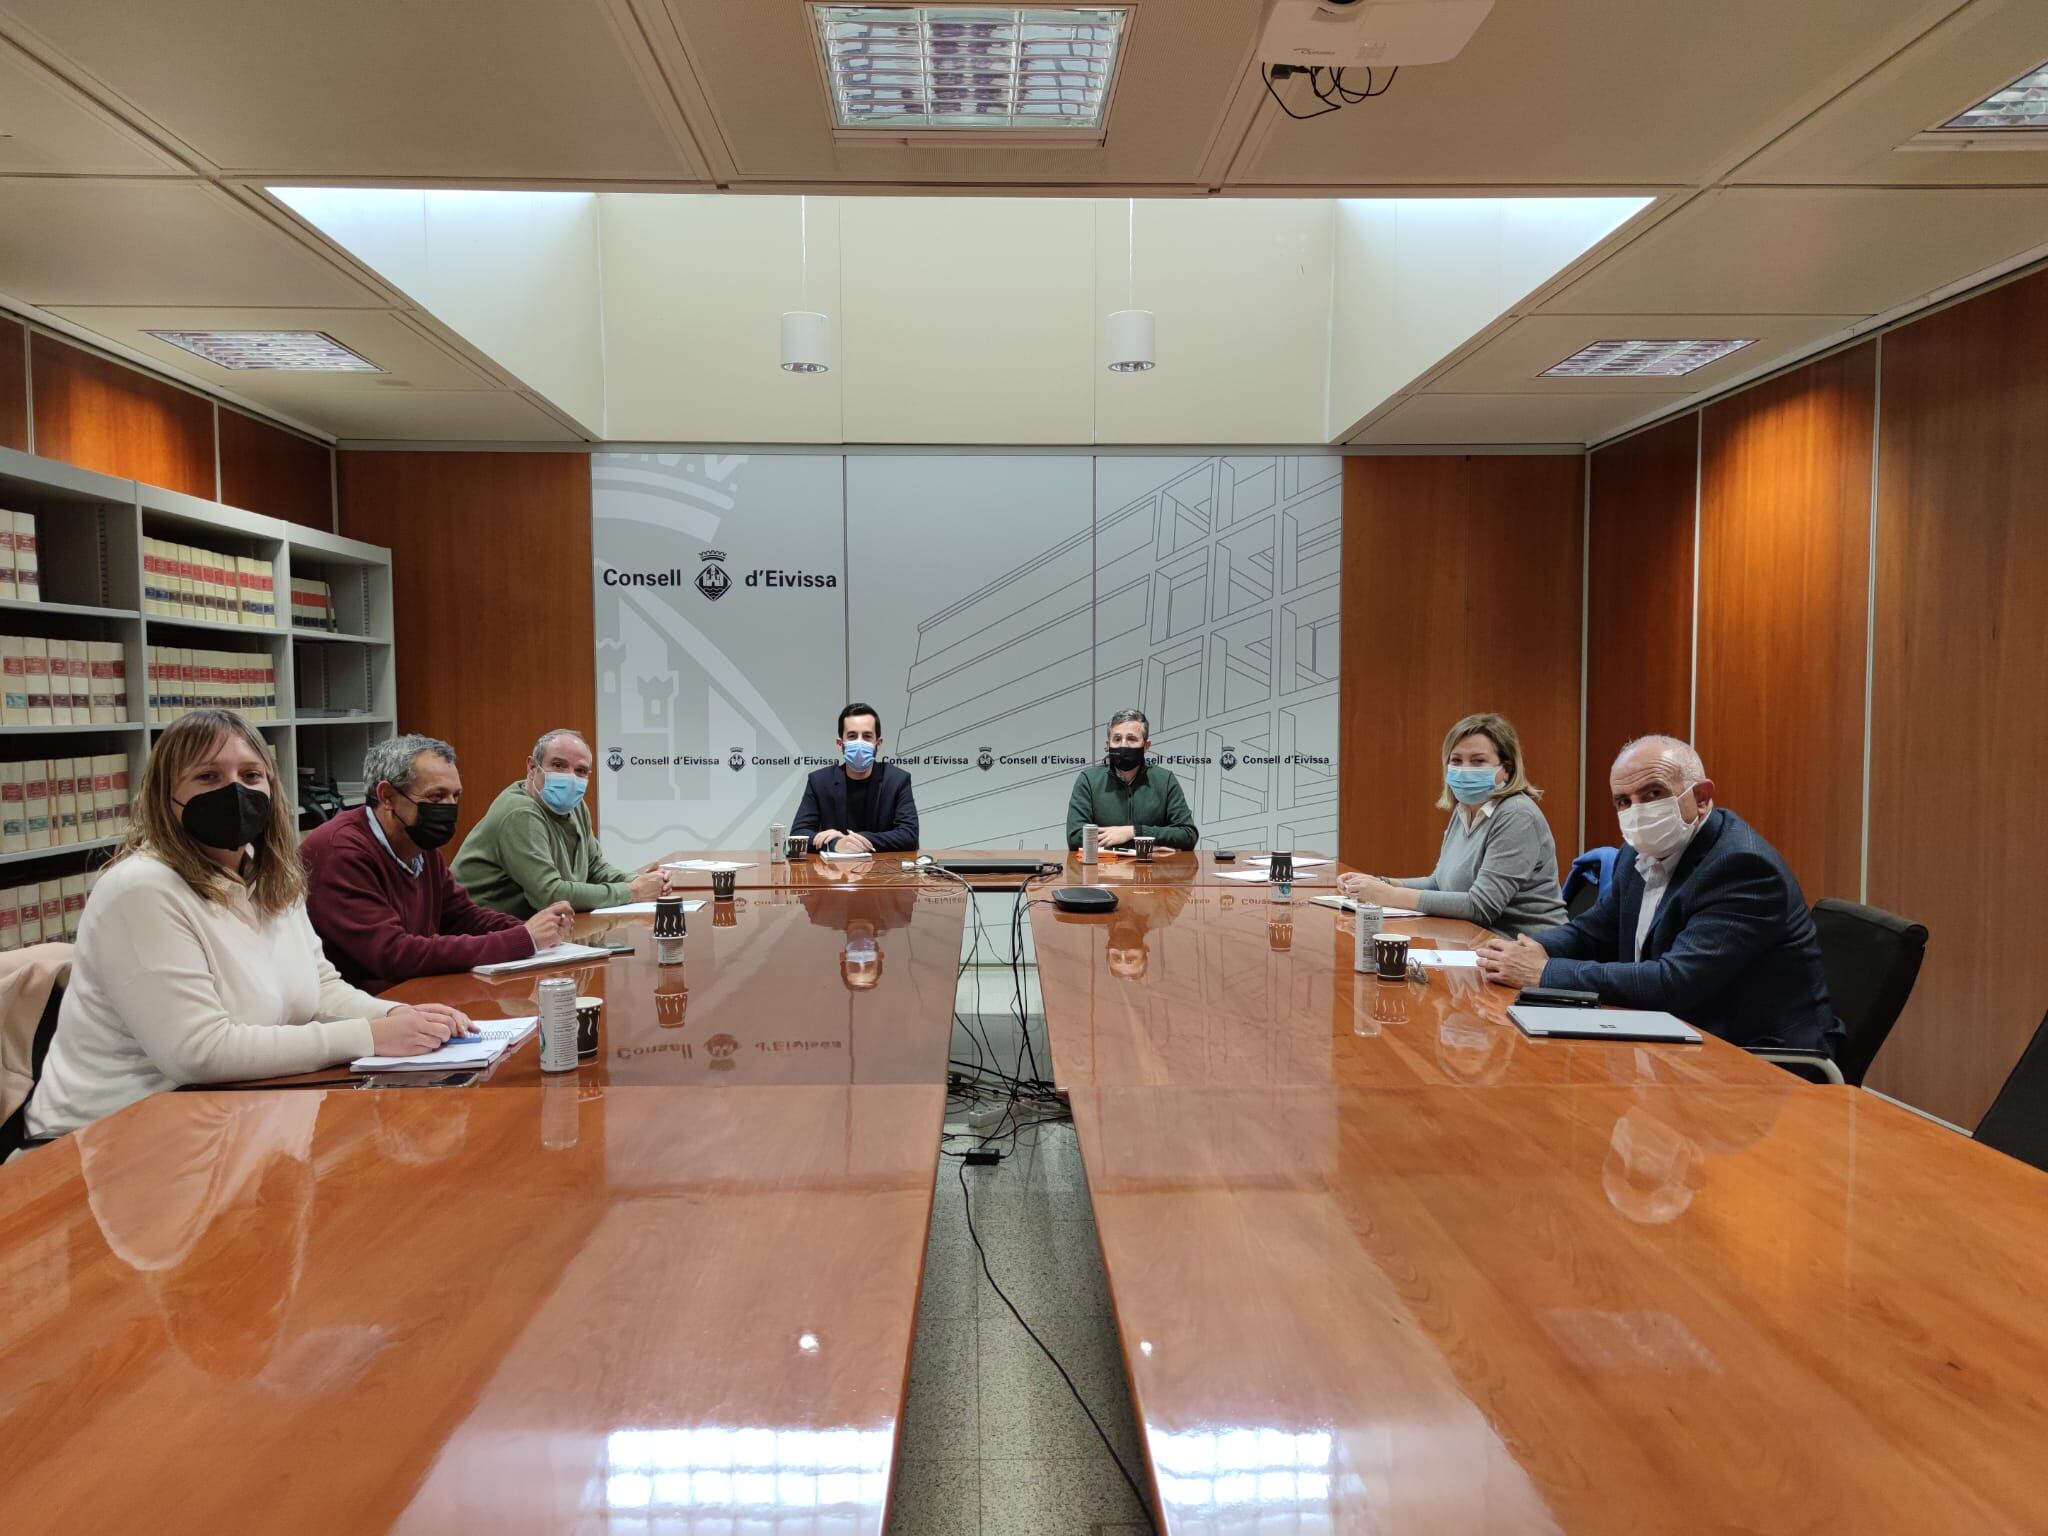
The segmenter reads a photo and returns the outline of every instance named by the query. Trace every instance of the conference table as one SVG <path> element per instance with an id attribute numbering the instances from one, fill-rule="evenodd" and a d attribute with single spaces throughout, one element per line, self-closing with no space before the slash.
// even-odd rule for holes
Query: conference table
<path id="1" fill-rule="evenodd" d="M 1350 914 L 1239 882 L 1202 855 L 1124 878 L 1050 854 L 1057 883 L 1116 884 L 1118 910 L 1084 917 L 1030 904 L 1053 1076 L 1070 1097 L 1157 1509 L 1170 1532 L 2039 1531 L 2048 1500 L 2047 1178 L 1865 1093 L 1811 1086 L 1715 1039 L 1684 1048 L 1526 1040 L 1505 1017 L 1507 995 L 1456 964 L 1390 984 L 1353 972 Z M 631 952 L 571 970 L 416 980 L 392 995 L 453 1002 L 484 1018 L 530 1015 L 537 978 L 562 973 L 605 1002 L 599 1054 L 570 1073 L 541 1074 L 529 1039 L 470 1087 L 404 1088 L 342 1074 L 151 1098 L 0 1170 L 0 1515 L 27 1529 L 880 1531 L 887 1511 L 945 1108 L 945 1063 L 969 897 L 955 882 L 874 864 L 865 879 L 763 862 L 735 898 L 692 911 L 681 966 L 659 965 L 646 916 L 581 919 L 577 936 L 630 943 Z M 1389 923 L 1444 951 L 1469 948 L 1477 929 L 1422 919 Z"/>

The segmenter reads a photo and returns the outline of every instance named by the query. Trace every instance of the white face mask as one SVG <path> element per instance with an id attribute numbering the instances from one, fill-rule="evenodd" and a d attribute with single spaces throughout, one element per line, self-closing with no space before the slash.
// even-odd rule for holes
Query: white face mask
<path id="1" fill-rule="evenodd" d="M 1624 807 L 1617 813 L 1622 834 L 1631 848 L 1652 859 L 1663 860 L 1683 846 L 1697 823 L 1687 823 L 1684 818 L 1676 796 Z"/>

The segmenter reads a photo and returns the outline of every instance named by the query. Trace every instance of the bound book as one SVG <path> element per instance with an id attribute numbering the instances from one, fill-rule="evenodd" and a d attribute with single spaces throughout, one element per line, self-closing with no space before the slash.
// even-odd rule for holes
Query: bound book
<path id="1" fill-rule="evenodd" d="M 20 947 L 20 933 L 19 892 L 14 888 L 0 888 L 0 952 L 8 952 Z"/>
<path id="2" fill-rule="evenodd" d="M 43 942 L 39 888 L 32 884 L 16 888 L 14 895 L 17 906 L 17 922 L 20 948 Z"/>
<path id="3" fill-rule="evenodd" d="M 18 853 L 26 850 L 25 765 L 19 762 L 0 763 L 0 853 Z"/>
<path id="4" fill-rule="evenodd" d="M 25 641 L 20 635 L 0 635 L 0 725 L 25 725 L 29 723 L 26 678 Z"/>
<path id="5" fill-rule="evenodd" d="M 86 879 L 83 874 L 68 875 L 62 879 L 63 924 L 66 941 L 76 942 L 88 897 Z"/>
<path id="6" fill-rule="evenodd" d="M 32 602 L 41 601 L 38 546 L 35 520 L 32 514 L 20 512 L 6 514 L 12 525 L 13 538 L 14 596 L 17 601 Z"/>
<path id="7" fill-rule="evenodd" d="M 51 813 L 48 761 L 30 761 L 22 764 L 24 775 L 24 802 L 25 846 L 27 850 L 44 849 L 52 846 L 51 827 Z"/>
<path id="8" fill-rule="evenodd" d="M 23 640 L 24 651 L 25 685 L 27 700 L 27 724 L 46 726 L 53 724 L 48 642 L 44 637 L 26 636 Z"/>
<path id="9" fill-rule="evenodd" d="M 13 513 L 0 509 L 0 600 L 13 600 L 17 598 Z"/>
<path id="10" fill-rule="evenodd" d="M 51 761 L 50 767 L 50 792 L 52 807 L 52 846 L 67 846 L 80 840 L 75 759 L 64 758 Z"/>

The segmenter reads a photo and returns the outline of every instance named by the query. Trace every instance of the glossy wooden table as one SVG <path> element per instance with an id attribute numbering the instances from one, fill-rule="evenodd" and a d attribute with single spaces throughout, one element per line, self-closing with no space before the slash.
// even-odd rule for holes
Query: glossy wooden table
<path id="1" fill-rule="evenodd" d="M 1332 1083 L 1379 1087 L 1451 1084 L 1697 1082 L 1774 1083 L 1782 1071 L 1710 1036 L 1700 1047 L 1647 1047 L 1615 1042 L 1531 1041 L 1505 1015 L 1513 993 L 1484 983 L 1475 968 L 1437 968 L 1425 983 L 1383 983 L 1354 971 L 1352 916 L 1305 898 L 1274 904 L 1263 886 L 1127 889 L 1113 914 L 1079 916 L 1035 905 L 1031 917 L 1055 1081 L 1067 1088 L 1096 1083 L 1200 1087 Z M 1385 927 L 1415 936 L 1419 947 L 1470 949 L 1484 932 L 1455 919 L 1390 920 Z"/>
<path id="2" fill-rule="evenodd" d="M 1147 864 L 1112 854 L 1103 855 L 1095 867 L 1081 865 L 1079 854 L 1060 849 L 1022 850 L 939 850 L 922 850 L 929 857 L 1029 859 L 1061 867 L 1045 884 L 1100 884 L 1119 889 L 1136 886 L 1218 885 L 1227 888 L 1251 884 L 1230 878 L 1253 867 L 1244 861 L 1218 863 L 1212 850 L 1162 850 Z M 918 854 L 884 853 L 857 860 L 828 860 L 818 856 L 771 864 L 764 852 L 757 850 L 720 850 L 672 857 L 734 861 L 750 866 L 734 872 L 737 888 L 818 888 L 845 885 L 872 886 L 927 885 L 943 879 L 904 865 Z M 1296 884 L 1320 891 L 1332 890 L 1339 867 L 1334 861 L 1298 872 Z M 709 871 L 672 872 L 671 886 L 690 895 L 708 894 L 711 878 Z M 975 884 L 1001 889 L 1022 884 L 1022 875 L 976 875 Z"/>
<path id="3" fill-rule="evenodd" d="M 1351 1532 L 1387 1536 L 1641 1536 L 1645 1533 L 2040 1533 L 2048 1520 L 2048 1177 L 1857 1090 L 1814 1088 L 1785 1076 L 1766 1085 L 1629 1084 L 1083 1088 L 1072 1099 L 1127 1366 L 1166 1529 L 1173 1533 Z"/>
<path id="4" fill-rule="evenodd" d="M 731 1531 L 879 1532 L 883 1525 L 925 1244 L 944 1100 L 941 1086 L 626 1088 L 552 1081 L 541 1088 L 431 1092 L 311 1091 L 159 1095 L 11 1165 L 0 1178 L 0 1462 L 0 1522 L 18 1532 Z"/>
<path id="5" fill-rule="evenodd" d="M 659 965 L 649 916 L 578 920 L 578 939 L 632 942 L 633 953 L 586 966 L 529 971 L 489 980 L 469 974 L 416 979 L 385 994 L 402 1000 L 447 1002 L 481 1019 L 535 1015 L 538 981 L 563 974 L 576 979 L 579 994 L 604 998 L 599 1056 L 577 1072 L 588 1083 L 744 1086 L 785 1083 L 944 1084 L 967 907 L 966 892 L 930 881 L 925 886 L 799 890 L 752 890 L 688 914 L 682 965 Z M 528 1087 L 541 1079 L 537 1039 L 529 1039 L 496 1065 L 485 1082 Z"/>

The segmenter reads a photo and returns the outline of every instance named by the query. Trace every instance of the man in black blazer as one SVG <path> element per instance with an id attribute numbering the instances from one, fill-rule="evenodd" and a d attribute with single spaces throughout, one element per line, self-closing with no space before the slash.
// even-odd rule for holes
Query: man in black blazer
<path id="1" fill-rule="evenodd" d="M 1572 922 L 1514 941 L 1491 939 L 1481 946 L 1481 963 L 1488 980 L 1517 987 L 1538 985 L 1597 992 L 1605 1004 L 1666 1011 L 1740 1046 L 1829 1051 L 1837 1030 L 1814 925 L 1797 880 L 1775 848 L 1733 812 L 1713 805 L 1713 784 L 1690 744 L 1656 735 L 1627 744 L 1613 766 L 1609 780 L 1629 850 L 1616 860 L 1613 884 L 1597 903 Z"/>
<path id="2" fill-rule="evenodd" d="M 840 712 L 836 742 L 842 762 L 810 773 L 790 835 L 806 837 L 814 850 L 853 853 L 912 851 L 918 847 L 919 827 L 909 774 L 898 766 L 876 760 L 882 740 L 878 714 L 870 704 L 854 702 Z"/>

